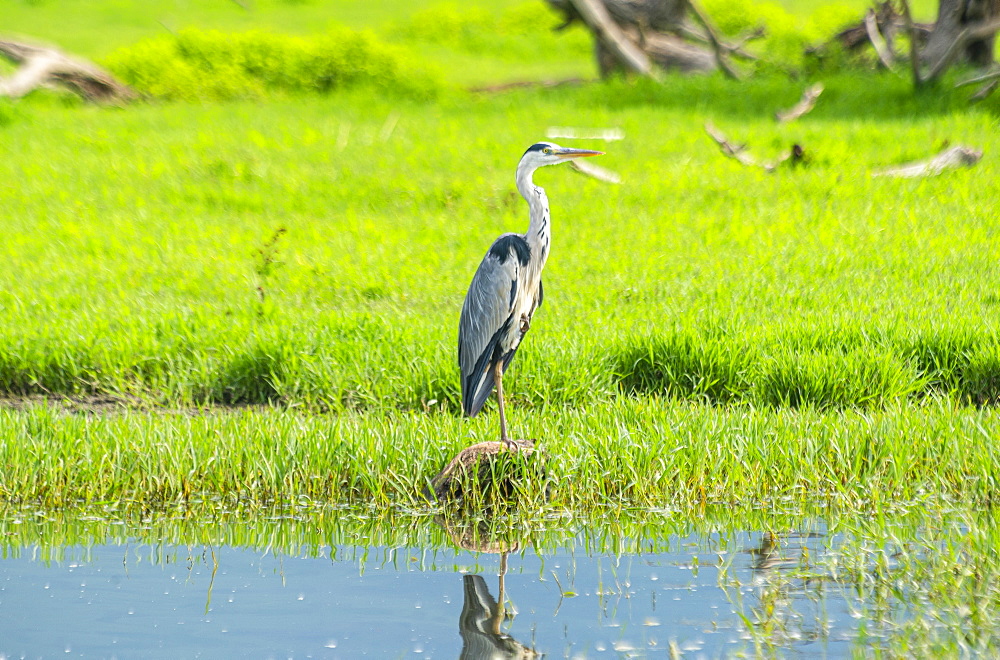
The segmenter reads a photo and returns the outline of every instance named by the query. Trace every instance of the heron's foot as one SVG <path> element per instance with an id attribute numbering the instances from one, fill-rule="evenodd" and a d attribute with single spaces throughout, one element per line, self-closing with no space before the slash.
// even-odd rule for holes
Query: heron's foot
<path id="1" fill-rule="evenodd" d="M 505 436 L 501 437 L 501 441 L 505 446 L 506 449 L 510 451 L 515 451 L 517 448 L 517 443 L 513 440 L 510 439 Z"/>

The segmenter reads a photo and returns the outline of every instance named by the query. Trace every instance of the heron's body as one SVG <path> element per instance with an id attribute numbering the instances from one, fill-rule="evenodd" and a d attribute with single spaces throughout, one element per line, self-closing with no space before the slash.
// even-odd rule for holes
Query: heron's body
<path id="1" fill-rule="evenodd" d="M 548 200 L 544 190 L 533 183 L 531 174 L 540 166 L 557 163 L 576 157 L 597 155 L 601 152 L 563 148 L 549 143 L 537 143 L 527 150 L 518 165 L 516 176 L 517 189 L 529 204 L 530 220 L 528 230 L 523 234 L 508 233 L 500 236 L 492 245 L 475 273 L 464 303 L 459 324 L 459 360 L 462 382 L 463 409 L 467 416 L 476 416 L 497 384 L 501 420 L 501 439 L 507 441 L 503 411 L 502 376 L 529 327 L 534 313 L 542 303 L 543 293 L 541 274 L 550 250 L 551 228 Z"/>

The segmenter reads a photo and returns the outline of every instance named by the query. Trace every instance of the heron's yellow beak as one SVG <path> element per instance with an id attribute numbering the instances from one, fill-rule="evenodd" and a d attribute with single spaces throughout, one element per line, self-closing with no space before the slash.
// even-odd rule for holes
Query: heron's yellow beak
<path id="1" fill-rule="evenodd" d="M 564 159 L 568 159 L 604 155 L 604 152 L 592 150 L 568 148 L 561 148 L 554 154 Z"/>

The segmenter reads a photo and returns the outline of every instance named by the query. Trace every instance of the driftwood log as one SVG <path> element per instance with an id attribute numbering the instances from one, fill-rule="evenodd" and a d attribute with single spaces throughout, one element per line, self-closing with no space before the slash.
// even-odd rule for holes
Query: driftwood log
<path id="1" fill-rule="evenodd" d="M 69 89 L 88 101 L 108 103 L 126 103 L 137 98 L 136 92 L 116 79 L 111 74 L 90 62 L 69 56 L 56 49 L 7 40 L 0 40 L 0 56 L 20 66 L 11 76 L 0 80 L 0 96 L 19 98 L 40 87 L 55 86 Z"/>
<path id="2" fill-rule="evenodd" d="M 527 480 L 544 474 L 543 456 L 535 448 L 533 439 L 514 440 L 511 448 L 502 442 L 496 441 L 483 442 L 465 448 L 448 463 L 442 471 L 431 480 L 428 495 L 441 502 L 489 503 L 507 501 L 515 494 L 520 484 Z"/>
<path id="3" fill-rule="evenodd" d="M 982 157 L 984 151 L 962 146 L 954 146 L 943 151 L 931 158 L 873 172 L 872 176 L 885 176 L 911 178 L 937 175 L 947 169 L 971 166 L 976 164 Z"/>

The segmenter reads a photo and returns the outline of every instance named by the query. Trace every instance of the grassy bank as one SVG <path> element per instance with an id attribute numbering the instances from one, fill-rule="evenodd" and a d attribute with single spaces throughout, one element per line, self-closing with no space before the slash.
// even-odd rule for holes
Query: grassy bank
<path id="1" fill-rule="evenodd" d="M 955 407 L 943 400 L 873 412 L 770 411 L 646 400 L 552 409 L 540 414 L 515 413 L 511 422 L 518 435 L 538 438 L 547 456 L 547 478 L 528 486 L 520 498 L 528 510 L 552 509 L 625 511 L 633 508 L 690 511 L 709 505 L 801 509 L 815 503 L 882 511 L 942 497 L 980 506 L 995 501 L 1000 467 L 994 442 L 1000 423 L 991 411 Z M 131 413 L 95 416 L 65 413 L 50 407 L 36 407 L 22 412 L 0 411 L 0 427 L 17 441 L 4 443 L 0 453 L 5 468 L 0 500 L 48 508 L 113 505 L 122 510 L 197 504 L 214 508 L 292 505 L 301 502 L 334 502 L 382 507 L 425 507 L 421 490 L 454 454 L 472 442 L 496 438 L 495 420 L 485 417 L 469 422 L 448 415 L 408 414 L 322 416 L 272 410 L 200 415 Z M 547 489 L 552 493 L 544 507 L 540 494 Z"/>

